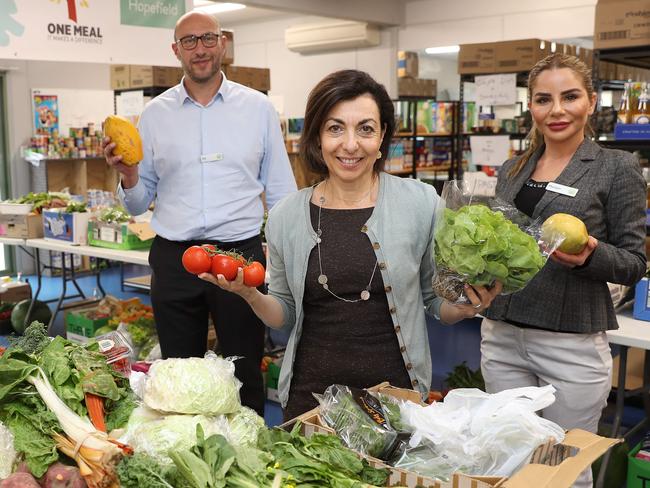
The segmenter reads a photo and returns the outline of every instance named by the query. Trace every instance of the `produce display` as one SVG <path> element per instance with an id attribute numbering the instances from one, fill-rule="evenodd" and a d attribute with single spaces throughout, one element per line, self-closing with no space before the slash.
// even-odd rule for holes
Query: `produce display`
<path id="1" fill-rule="evenodd" d="M 8 200 L 7 203 L 28 204 L 32 204 L 32 211 L 36 213 L 41 213 L 43 208 L 66 208 L 70 202 L 70 194 L 59 192 L 45 192 L 35 193 L 31 192 L 17 199 Z"/>
<path id="2" fill-rule="evenodd" d="M 182 259 L 182 263 L 186 271 L 192 274 L 210 273 L 215 276 L 222 275 L 229 281 L 235 281 L 239 268 L 243 268 L 243 277 L 245 285 L 251 287 L 259 287 L 265 282 L 265 271 L 264 267 L 260 262 L 247 260 L 239 253 L 219 250 L 214 245 L 208 244 L 190 246 L 183 254 Z"/>
<path id="3" fill-rule="evenodd" d="M 545 220 L 542 226 L 542 234 L 548 240 L 552 240 L 559 237 L 563 240 L 557 249 L 568 254 L 577 254 L 581 253 L 588 243 L 589 235 L 585 224 L 578 217 L 563 213 L 556 213 Z"/>
<path id="4" fill-rule="evenodd" d="M 116 115 L 110 115 L 105 119 L 103 128 L 105 137 L 110 137 L 112 142 L 117 144 L 112 153 L 122 156 L 122 163 L 131 166 L 137 165 L 143 158 L 142 140 L 136 127 L 130 121 L 123 117 Z"/>

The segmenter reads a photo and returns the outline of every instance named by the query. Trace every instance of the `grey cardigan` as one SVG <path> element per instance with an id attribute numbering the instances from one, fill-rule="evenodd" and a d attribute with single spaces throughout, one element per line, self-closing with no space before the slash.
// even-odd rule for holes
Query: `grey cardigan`
<path id="1" fill-rule="evenodd" d="M 390 312 L 404 362 L 414 388 L 426 394 L 431 386 L 432 368 L 425 319 L 425 311 L 438 316 L 442 299 L 436 297 L 432 290 L 432 278 L 434 274 L 433 251 L 433 221 L 439 197 L 432 186 L 414 180 L 398 178 L 381 172 L 376 206 L 363 229 L 374 247 L 385 288 Z M 296 349 L 302 333 L 304 285 L 309 255 L 316 243 L 316 235 L 311 224 L 309 204 L 314 188 L 307 188 L 283 198 L 271 211 L 265 228 L 269 251 L 269 294 L 278 299 L 283 309 L 285 322 L 282 327 L 292 329 L 279 378 L 279 394 L 282 405 L 286 406 L 288 398 Z"/>
<path id="2" fill-rule="evenodd" d="M 535 207 L 533 217 L 543 220 L 557 212 L 572 214 L 583 220 L 589 233 L 600 242 L 586 265 L 571 269 L 549 260 L 542 269 L 523 290 L 509 296 L 498 296 L 484 315 L 491 319 L 508 319 L 556 331 L 587 333 L 619 328 L 606 282 L 618 283 L 633 286 L 646 272 L 645 237 L 646 185 L 637 160 L 631 153 L 603 148 L 586 138 L 572 158 L 569 164 L 555 181 L 560 184 L 579 189 L 576 197 L 571 197 L 547 191 Z M 543 151 L 542 146 L 515 177 L 510 178 L 506 175 L 517 159 L 507 161 L 500 170 L 496 191 L 497 196 L 511 203 L 526 181 L 530 178 Z"/>

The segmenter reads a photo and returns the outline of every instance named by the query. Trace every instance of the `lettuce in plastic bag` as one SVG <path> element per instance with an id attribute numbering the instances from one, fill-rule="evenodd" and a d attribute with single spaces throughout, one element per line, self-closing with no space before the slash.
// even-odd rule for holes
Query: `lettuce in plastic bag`
<path id="1" fill-rule="evenodd" d="M 144 403 L 150 408 L 164 412 L 175 413 L 212 415 L 233 413 L 239 410 L 241 406 L 239 394 L 241 383 L 234 375 L 235 369 L 233 361 L 224 359 L 209 351 L 204 358 L 168 359 L 154 362 L 150 369 L 144 387 Z"/>
<path id="2" fill-rule="evenodd" d="M 169 450 L 180 451 L 190 449 L 196 442 L 196 428 L 200 423 L 206 435 L 219 434 L 229 437 L 229 429 L 227 419 L 222 415 L 215 416 L 193 415 L 165 415 L 143 406 L 136 409 L 131 416 L 125 433 L 121 440 L 130 445 L 136 452 L 145 453 L 153 458 L 162 465 L 171 465 L 172 461 L 168 454 Z"/>
<path id="3" fill-rule="evenodd" d="M 14 448 L 13 436 L 10 430 L 0 421 L 0 480 L 4 479 L 10 476 L 16 456 L 16 452 Z"/>
<path id="4" fill-rule="evenodd" d="M 237 413 L 227 415 L 230 432 L 229 441 L 236 446 L 248 446 L 252 447 L 256 446 L 260 430 L 265 428 L 265 422 L 263 418 L 258 415 L 255 411 L 247 407 L 242 407 Z"/>

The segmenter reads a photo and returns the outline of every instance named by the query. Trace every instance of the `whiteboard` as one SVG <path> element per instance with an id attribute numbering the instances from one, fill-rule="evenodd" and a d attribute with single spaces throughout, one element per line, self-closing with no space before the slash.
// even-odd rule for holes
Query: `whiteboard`
<path id="1" fill-rule="evenodd" d="M 50 88 L 32 89 L 31 101 L 33 105 L 34 95 L 52 95 L 58 97 L 59 122 L 59 133 L 63 136 L 68 136 L 70 127 L 86 127 L 89 122 L 94 122 L 96 130 L 101 130 L 102 124 L 105 119 L 108 115 L 114 114 L 114 95 L 112 90 L 94 90 Z"/>
<path id="2" fill-rule="evenodd" d="M 516 74 L 501 74 L 497 75 L 475 76 L 476 92 L 476 101 L 479 106 L 512 105 L 517 102 Z"/>

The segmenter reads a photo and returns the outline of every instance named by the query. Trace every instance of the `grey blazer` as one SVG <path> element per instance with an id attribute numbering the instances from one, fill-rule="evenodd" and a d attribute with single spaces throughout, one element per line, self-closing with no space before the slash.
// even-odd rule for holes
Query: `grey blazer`
<path id="1" fill-rule="evenodd" d="M 549 259 L 541 271 L 520 291 L 511 295 L 497 297 L 484 315 L 490 319 L 515 321 L 555 331 L 587 333 L 619 328 L 606 282 L 618 283 L 633 286 L 646 272 L 645 238 L 646 198 L 646 184 L 635 156 L 628 152 L 603 148 L 586 138 L 555 182 L 578 189 L 576 196 L 571 197 L 547 191 L 535 207 L 533 217 L 543 220 L 558 212 L 571 214 L 583 220 L 590 235 L 598 239 L 599 243 L 589 261 L 583 266 L 571 269 L 556 263 Z M 517 159 L 507 161 L 500 170 L 496 190 L 497 196 L 511 203 L 533 172 L 545 147 L 541 147 L 531 158 L 518 174 L 511 178 L 506 175 Z"/>

